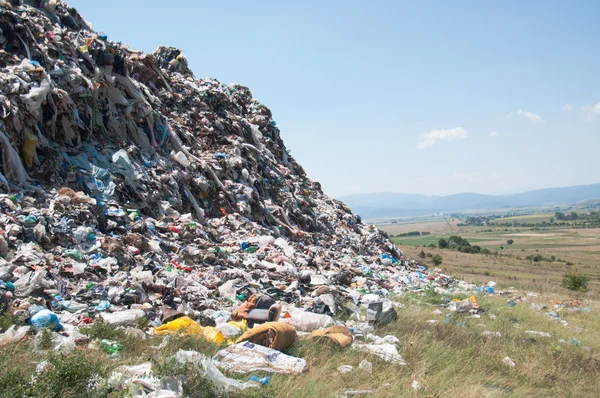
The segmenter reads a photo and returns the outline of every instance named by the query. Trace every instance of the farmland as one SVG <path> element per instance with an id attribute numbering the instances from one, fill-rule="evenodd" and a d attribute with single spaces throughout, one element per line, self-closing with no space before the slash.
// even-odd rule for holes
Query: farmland
<path id="1" fill-rule="evenodd" d="M 445 273 L 474 282 L 486 282 L 493 280 L 503 286 L 511 286 L 544 291 L 553 291 L 560 288 L 562 277 L 566 272 L 574 269 L 582 272 L 591 278 L 589 296 L 600 297 L 600 228 L 575 228 L 579 225 L 568 226 L 526 227 L 502 226 L 457 226 L 461 223 L 456 219 L 428 221 L 428 222 L 381 225 L 379 226 L 390 234 L 397 235 L 410 231 L 431 232 L 431 235 L 393 237 L 392 239 L 404 252 L 407 257 L 417 258 L 422 250 L 426 253 L 442 255 L 443 261 L 439 268 Z M 466 239 L 473 245 L 489 250 L 491 254 L 478 254 L 462 253 L 454 250 L 429 247 L 437 244 L 440 238 L 448 239 L 451 235 L 458 235 Z M 545 214 L 535 214 L 518 217 L 509 217 L 497 219 L 503 223 L 532 223 L 541 225 L 549 222 L 551 215 Z M 538 255 L 537 262 L 531 259 Z M 510 239 L 513 243 L 507 244 Z"/>

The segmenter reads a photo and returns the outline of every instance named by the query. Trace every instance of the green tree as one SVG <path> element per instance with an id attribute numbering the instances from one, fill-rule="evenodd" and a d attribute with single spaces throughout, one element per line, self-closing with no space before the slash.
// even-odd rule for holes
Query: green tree
<path id="1" fill-rule="evenodd" d="M 418 256 L 422 259 L 424 259 L 426 256 L 425 252 L 422 250 L 421 251 Z"/>
<path id="2" fill-rule="evenodd" d="M 571 212 L 569 216 L 569 219 L 572 220 L 577 220 L 578 218 L 578 213 L 574 212 Z"/>
<path id="3" fill-rule="evenodd" d="M 434 265 L 439 266 L 442 262 L 442 258 L 441 256 L 436 254 L 436 255 L 433 256 L 431 260 Z"/>
<path id="4" fill-rule="evenodd" d="M 441 248 L 443 249 L 448 247 L 448 241 L 444 240 L 446 239 L 443 239 L 443 238 L 439 240 L 438 243 L 439 248 Z"/>

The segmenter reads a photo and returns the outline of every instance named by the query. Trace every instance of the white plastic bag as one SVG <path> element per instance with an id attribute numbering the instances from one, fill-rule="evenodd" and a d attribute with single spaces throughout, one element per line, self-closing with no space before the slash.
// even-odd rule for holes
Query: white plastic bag
<path id="1" fill-rule="evenodd" d="M 30 326 L 22 326 L 15 330 L 15 325 L 11 325 L 4 333 L 0 334 L 0 347 L 10 343 L 18 341 L 24 337 L 31 328 Z"/>
<path id="2" fill-rule="evenodd" d="M 132 309 L 123 311 L 111 313 L 104 312 L 99 314 L 102 320 L 114 326 L 124 326 L 129 325 L 134 323 L 137 318 L 144 317 L 146 313 L 142 310 L 136 309 Z"/>
<path id="3" fill-rule="evenodd" d="M 240 390 L 248 388 L 257 388 L 257 384 L 247 383 L 249 382 L 243 383 L 237 380 L 224 376 L 219 370 L 213 361 L 197 351 L 190 351 L 180 350 L 175 354 L 175 358 L 178 362 L 183 364 L 190 363 L 194 364 L 199 369 L 208 377 L 217 388 L 223 388 L 226 392 L 229 391 Z"/>
<path id="4" fill-rule="evenodd" d="M 218 367 L 226 370 L 241 373 L 245 373 L 262 371 L 267 372 L 289 374 L 300 374 L 306 369 L 306 362 L 304 359 L 292 357 L 273 349 L 251 343 L 247 341 L 230 346 L 218 352 L 213 358 Z"/>
<path id="5" fill-rule="evenodd" d="M 10 141 L 4 132 L 0 130 L 0 141 L 3 165 L 3 169 L 7 179 L 11 182 L 21 184 L 26 182 L 28 175 L 21 160 L 18 153 L 11 144 Z"/>
<path id="6" fill-rule="evenodd" d="M 334 320 L 330 316 L 323 314 L 319 314 L 308 312 L 298 309 L 294 309 L 290 311 L 291 318 L 283 318 L 279 321 L 287 323 L 296 328 L 298 331 L 311 332 L 315 330 L 325 328 L 334 325 Z"/>

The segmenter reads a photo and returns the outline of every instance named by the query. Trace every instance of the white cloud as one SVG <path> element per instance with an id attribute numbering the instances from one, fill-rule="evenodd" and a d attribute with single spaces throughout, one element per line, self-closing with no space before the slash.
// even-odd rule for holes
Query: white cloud
<path id="1" fill-rule="evenodd" d="M 490 137 L 493 138 L 498 137 L 499 135 L 499 133 L 497 132 L 490 132 Z"/>
<path id="2" fill-rule="evenodd" d="M 572 112 L 574 110 L 574 106 L 570 104 L 564 104 L 562 107 L 563 111 L 568 112 Z"/>
<path id="3" fill-rule="evenodd" d="M 600 116 L 600 102 L 596 103 L 598 104 L 592 105 L 582 105 L 580 106 L 582 115 L 583 115 L 584 119 L 590 121 L 595 119 L 595 118 Z"/>
<path id="4" fill-rule="evenodd" d="M 418 149 L 424 149 L 428 148 L 432 146 L 438 141 L 452 141 L 461 140 L 467 138 L 468 134 L 467 130 L 461 127 L 451 129 L 443 130 L 433 130 L 430 132 L 422 135 L 419 141 L 418 145 Z"/>
<path id="5" fill-rule="evenodd" d="M 545 122 L 541 116 L 535 113 L 526 111 L 519 109 L 521 110 L 519 110 L 513 113 L 517 115 L 524 117 L 536 123 L 540 124 L 544 124 Z M 510 117 L 513 114 L 509 114 Z"/>

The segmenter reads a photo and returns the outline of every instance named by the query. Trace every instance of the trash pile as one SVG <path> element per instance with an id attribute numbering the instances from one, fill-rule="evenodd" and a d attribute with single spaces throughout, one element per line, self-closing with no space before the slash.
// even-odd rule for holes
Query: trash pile
<path id="1" fill-rule="evenodd" d="M 131 326 L 145 318 L 158 335 L 174 330 L 201 335 L 219 344 L 230 341 L 229 351 L 218 360 L 226 369 L 232 358 L 244 357 L 252 344 L 276 351 L 299 333 L 340 326 L 334 319 L 344 317 L 353 335 L 360 334 L 361 306 L 366 307 L 370 323 L 389 323 L 397 316 L 389 296 L 426 287 L 470 289 L 474 288 L 437 271 L 430 272 L 413 260 L 406 259 L 382 230 L 366 224 L 345 205 L 324 195 L 319 183 L 311 181 L 283 144 L 280 130 L 268 108 L 253 98 L 247 86 L 223 84 L 214 79 L 196 79 L 180 49 L 161 46 L 150 55 L 133 50 L 95 31 L 75 10 L 60 0 L 0 1 L 0 87 L 0 152 L 1 156 L 0 191 L 0 311 L 10 311 L 34 327 L 60 331 L 100 321 L 119 327 Z M 368 341 L 358 347 L 393 362 L 403 363 L 393 343 Z M 342 330 L 317 336 L 347 346 L 352 337 Z M 301 363 L 285 360 L 290 373 L 301 371 Z M 6 337 L 9 342 L 26 332 L 19 328 Z M 252 331 L 242 342 L 231 338 Z M 258 331 L 253 325 L 272 325 Z M 260 368 L 284 365 L 269 363 Z"/>

